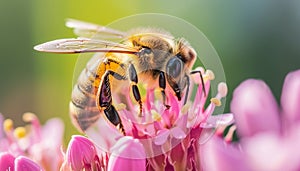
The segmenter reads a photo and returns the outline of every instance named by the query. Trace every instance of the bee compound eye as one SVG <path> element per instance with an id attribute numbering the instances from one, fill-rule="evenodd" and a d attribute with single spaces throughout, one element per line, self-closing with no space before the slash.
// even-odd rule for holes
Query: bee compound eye
<path id="1" fill-rule="evenodd" d="M 183 63 L 179 58 L 175 57 L 171 58 L 168 62 L 166 67 L 166 71 L 169 76 L 173 78 L 177 78 L 181 73 L 183 68 Z"/>
<path id="2" fill-rule="evenodd" d="M 143 47 L 142 49 L 142 53 L 147 54 L 153 53 L 152 52 L 152 50 L 151 49 L 147 47 Z"/>

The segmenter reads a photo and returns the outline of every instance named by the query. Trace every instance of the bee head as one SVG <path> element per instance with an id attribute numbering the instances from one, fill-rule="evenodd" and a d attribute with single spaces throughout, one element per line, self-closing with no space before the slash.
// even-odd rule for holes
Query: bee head
<path id="1" fill-rule="evenodd" d="M 175 50 L 175 55 L 170 58 L 169 59 L 166 64 L 166 70 L 167 80 L 169 84 L 175 93 L 176 97 L 177 96 L 178 100 L 181 100 L 182 92 L 182 91 L 186 86 L 188 83 L 187 76 L 194 63 L 196 59 L 196 53 L 193 48 L 191 48 L 185 40 L 181 39 L 177 42 Z"/>

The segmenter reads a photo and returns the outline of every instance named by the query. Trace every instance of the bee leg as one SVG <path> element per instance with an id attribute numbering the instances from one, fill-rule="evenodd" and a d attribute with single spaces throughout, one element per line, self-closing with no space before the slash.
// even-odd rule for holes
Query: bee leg
<path id="1" fill-rule="evenodd" d="M 132 89 L 133 94 L 135 99 L 139 104 L 140 107 L 139 116 L 142 116 L 142 103 L 140 93 L 138 87 L 137 88 L 138 78 L 137 73 L 135 68 L 133 64 L 130 64 L 129 69 L 129 78 L 132 83 L 131 87 Z"/>
<path id="2" fill-rule="evenodd" d="M 203 77 L 201 71 L 195 70 L 193 71 L 191 71 L 190 74 L 193 75 L 191 74 L 195 74 L 199 73 L 202 85 L 202 89 L 204 93 L 204 96 L 208 95 L 206 93 Z"/>
<path id="3" fill-rule="evenodd" d="M 109 79 L 109 75 L 111 75 L 115 78 L 120 79 L 125 79 L 125 77 L 118 74 L 110 70 L 107 70 L 103 77 L 103 80 L 99 88 L 100 88 L 99 93 L 98 105 L 102 108 L 104 108 L 104 113 L 107 119 L 115 126 L 125 135 L 125 131 L 122 122 L 118 113 L 114 106 L 112 104 L 112 99 L 111 88 Z"/>
<path id="4" fill-rule="evenodd" d="M 167 98 L 165 92 L 166 86 L 166 82 L 165 73 L 161 71 L 159 73 L 159 86 L 161 90 L 161 92 L 163 99 L 163 103 L 164 105 L 167 109 L 171 108 L 169 107 L 171 106 L 166 104 Z"/>
<path id="5" fill-rule="evenodd" d="M 186 91 L 186 93 L 184 103 L 185 105 L 187 103 L 187 99 L 189 94 L 190 84 L 190 77 L 187 75 L 185 75 L 187 88 Z"/>

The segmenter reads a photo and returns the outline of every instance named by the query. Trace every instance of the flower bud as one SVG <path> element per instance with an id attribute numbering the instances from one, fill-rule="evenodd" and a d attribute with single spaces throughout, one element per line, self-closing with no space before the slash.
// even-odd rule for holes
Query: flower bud
<path id="1" fill-rule="evenodd" d="M 118 142 L 112 147 L 111 151 L 112 153 L 109 159 L 108 167 L 108 171 L 127 170 L 137 170 L 141 171 L 146 170 L 146 156 L 143 145 L 136 139 L 134 139 L 131 137 L 125 136 L 118 140 Z"/>
<path id="2" fill-rule="evenodd" d="M 28 158 L 23 156 L 20 156 L 15 159 L 15 171 L 41 171 L 42 169 L 38 164 Z"/>
<path id="3" fill-rule="evenodd" d="M 14 156 L 11 155 L 11 154 L 4 152 L 2 153 L 0 153 L 0 170 L 14 170 L 14 160 L 15 160 Z"/>
<path id="4" fill-rule="evenodd" d="M 61 170 L 72 170 L 77 171 L 86 169 L 89 170 L 93 170 L 91 169 L 95 167 L 97 161 L 94 160 L 98 159 L 97 154 L 96 148 L 92 142 L 88 139 L 87 138 L 82 136 L 76 135 L 77 136 L 72 136 L 72 138 L 69 143 L 66 155 L 65 163 L 63 165 L 63 169 Z"/>

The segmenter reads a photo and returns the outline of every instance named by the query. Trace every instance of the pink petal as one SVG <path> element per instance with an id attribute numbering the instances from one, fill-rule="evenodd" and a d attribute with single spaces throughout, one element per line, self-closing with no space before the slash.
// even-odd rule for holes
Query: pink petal
<path id="1" fill-rule="evenodd" d="M 244 154 L 236 148 L 235 147 L 230 145 L 231 144 L 225 144 L 223 140 L 217 137 L 213 137 L 212 139 L 205 144 L 199 147 L 202 149 L 201 154 L 202 166 L 204 171 L 235 171 L 233 170 L 242 171 L 248 171 L 249 169 L 245 163 L 244 158 Z"/>
<path id="2" fill-rule="evenodd" d="M 186 133 L 179 127 L 176 126 L 176 127 L 170 129 L 171 134 L 174 138 L 179 139 L 184 139 L 186 137 Z"/>
<path id="3" fill-rule="evenodd" d="M 155 136 L 153 140 L 154 142 L 154 144 L 159 145 L 160 145 L 164 144 L 167 140 L 168 136 L 170 135 L 170 131 L 168 129 L 164 129 L 159 131 L 158 132 L 156 136 Z"/>
<path id="4" fill-rule="evenodd" d="M 180 116 L 175 123 L 176 126 L 182 128 L 184 130 L 188 129 L 187 128 L 188 122 L 188 116 L 189 118 L 188 114 L 184 114 Z"/>
<path id="5" fill-rule="evenodd" d="M 64 124 L 62 120 L 58 118 L 51 118 L 53 119 L 49 119 L 45 124 L 42 129 L 42 140 L 46 140 L 44 141 L 44 145 L 45 145 L 48 147 L 60 148 L 61 144 L 62 146 L 64 131 Z M 52 139 L 51 140 L 51 141 L 48 140 Z"/>
<path id="6" fill-rule="evenodd" d="M 200 132 L 201 130 L 200 136 L 198 141 L 200 145 L 204 144 L 205 143 L 214 136 L 215 130 L 215 128 L 205 128 L 201 129 L 199 128 L 198 128 Z"/>
<path id="7" fill-rule="evenodd" d="M 94 160 L 97 155 L 96 147 L 94 145 L 90 140 L 85 137 L 77 135 L 76 136 L 72 136 L 72 139 L 70 140 L 66 154 L 66 158 L 65 162 L 67 162 L 67 166 L 71 166 L 72 170 L 80 170 L 84 168 L 85 166 L 85 164 L 92 165 L 94 162 Z"/>
<path id="8" fill-rule="evenodd" d="M 194 126 L 195 127 L 199 126 L 199 124 L 204 123 L 205 123 L 208 118 L 209 117 L 213 114 L 215 107 L 216 107 L 214 103 L 210 103 L 207 108 L 206 108 L 204 112 L 200 110 L 201 111 L 198 111 L 196 120 Z"/>
<path id="9" fill-rule="evenodd" d="M 146 107 L 148 111 L 151 111 L 153 105 L 154 99 L 155 101 L 154 94 L 154 89 L 148 89 L 146 93 L 147 93 L 146 96 L 147 96 L 146 101 Z"/>
<path id="10" fill-rule="evenodd" d="M 229 113 L 228 114 L 224 114 L 214 115 L 210 116 L 205 123 L 201 123 L 200 126 L 202 128 L 201 133 L 199 140 L 200 145 L 201 144 L 203 144 L 206 142 L 213 136 L 216 131 L 215 127 L 216 128 L 219 126 L 226 126 L 232 124 L 234 121 L 233 114 Z"/>
<path id="11" fill-rule="evenodd" d="M 109 159 L 108 166 L 108 171 L 131 170 L 136 170 L 141 171 L 146 170 L 146 156 L 145 151 L 143 146 L 139 141 L 138 139 L 133 139 L 132 137 L 126 136 L 121 138 L 120 138 L 116 144 L 112 147 L 111 151 L 112 153 Z"/>
<path id="12" fill-rule="evenodd" d="M 170 110 L 164 110 L 162 113 L 161 117 L 162 117 L 161 123 L 162 122 L 164 126 L 169 127 L 171 127 L 171 123 L 172 124 L 170 119 L 171 113 L 170 115 Z"/>
<path id="13" fill-rule="evenodd" d="M 93 126 L 86 130 L 86 132 L 85 132 L 87 135 L 102 151 L 109 152 L 109 149 L 116 143 L 119 138 L 123 136 L 117 129 L 117 128 L 113 126 L 101 116 Z"/>
<path id="14" fill-rule="evenodd" d="M 180 112 L 179 105 L 177 98 L 176 99 L 174 95 L 170 95 L 172 94 L 170 92 L 168 97 L 170 102 L 170 106 L 171 106 L 169 110 L 170 110 L 171 117 L 170 115 L 169 119 L 171 120 L 171 124 L 175 124 L 174 123 L 177 119 L 179 115 Z"/>
<path id="15" fill-rule="evenodd" d="M 219 126 L 226 126 L 232 124 L 234 121 L 233 114 L 229 113 L 230 114 L 225 114 L 213 115 L 208 118 L 206 122 L 201 124 L 200 126 L 203 128 L 215 128 Z"/>
<path id="16" fill-rule="evenodd" d="M 39 171 L 43 170 L 38 164 L 26 157 L 20 156 L 15 159 L 15 171 Z"/>
<path id="17" fill-rule="evenodd" d="M 271 91 L 267 85 L 263 81 L 252 79 L 248 79 L 240 84 L 235 90 L 233 94 L 233 98 L 231 104 L 231 110 L 235 117 L 237 128 L 238 133 L 243 137 L 252 136 L 257 133 L 268 131 L 276 132 L 279 133 L 280 129 L 280 123 L 278 109 L 276 101 Z"/>
<path id="18" fill-rule="evenodd" d="M 247 155 L 247 159 L 249 164 L 253 170 L 262 170 L 266 171 L 281 170 L 296 170 L 300 167 L 300 162 L 299 141 L 299 136 L 294 135 L 290 137 L 283 137 L 277 134 L 271 133 L 266 133 L 258 134 L 242 142 L 245 151 Z"/>
<path id="19" fill-rule="evenodd" d="M 283 116 L 285 119 L 287 123 L 285 124 L 289 125 L 300 121 L 300 70 L 296 70 L 298 71 L 291 72 L 286 76 L 283 87 L 282 91 L 281 100 L 281 104 L 283 112 Z"/>
<path id="20" fill-rule="evenodd" d="M 43 163 L 43 167 L 44 167 L 50 170 L 58 170 L 63 159 L 63 155 L 61 152 L 61 148 L 63 140 L 64 129 L 64 125 L 61 119 L 57 118 L 53 118 L 48 120 L 42 128 L 42 136 L 41 134 L 42 139 L 35 142 L 39 142 L 31 146 L 29 152 L 34 158 L 38 163 Z"/>
<path id="21" fill-rule="evenodd" d="M 180 111 L 179 110 L 178 101 L 176 97 L 177 96 L 175 96 L 170 92 L 167 93 L 168 101 L 169 105 L 171 106 L 170 109 L 166 110 L 165 111 L 165 107 L 163 106 L 164 110 L 162 116 L 161 114 L 163 121 L 167 127 L 171 127 L 174 124 L 178 117 Z M 164 104 L 160 104 L 162 105 Z"/>
<path id="22" fill-rule="evenodd" d="M 0 170 L 2 171 L 11 170 L 13 171 L 14 169 L 14 160 L 15 160 L 14 156 L 8 153 L 4 152 L 2 153 L 0 153 Z"/>
<path id="23" fill-rule="evenodd" d="M 202 85 L 200 84 L 199 83 L 198 87 L 194 101 L 194 103 L 192 109 L 196 110 L 196 109 L 200 112 L 202 112 L 206 101 L 208 96 L 207 95 L 207 94 L 205 95 L 207 96 L 204 96 L 204 91 L 202 91 Z M 210 87 L 210 81 L 208 81 L 205 83 L 205 87 L 204 87 L 206 92 L 209 93 Z"/>

